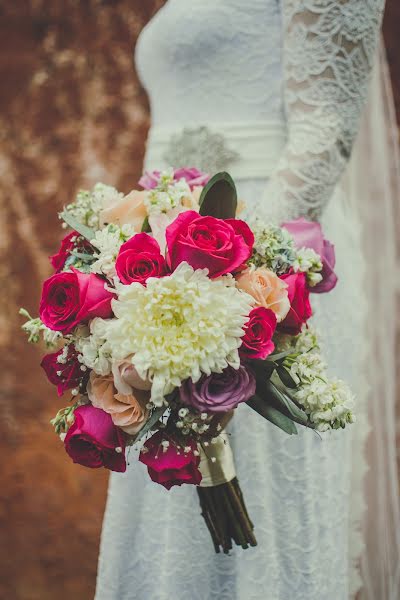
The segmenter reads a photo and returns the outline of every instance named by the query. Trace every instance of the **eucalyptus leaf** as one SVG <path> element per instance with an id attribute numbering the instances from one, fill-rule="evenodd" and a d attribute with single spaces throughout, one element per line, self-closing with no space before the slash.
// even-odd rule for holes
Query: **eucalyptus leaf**
<path id="1" fill-rule="evenodd" d="M 296 435 L 298 432 L 295 424 L 292 419 L 279 411 L 259 396 L 257 394 L 247 401 L 247 405 L 263 417 L 285 432 L 290 435 Z"/>
<path id="2" fill-rule="evenodd" d="M 251 363 L 251 367 L 254 371 L 256 373 L 256 377 L 260 379 L 264 379 L 266 380 L 270 378 L 275 370 L 276 366 L 272 361 L 260 360 L 255 359 Z"/>
<path id="3" fill-rule="evenodd" d="M 282 382 L 286 387 L 291 389 L 295 389 L 298 387 L 296 383 L 292 377 L 290 373 L 286 368 L 282 366 L 277 366 L 276 371 L 279 377 Z"/>
<path id="4" fill-rule="evenodd" d="M 230 175 L 226 172 L 220 172 L 213 176 L 205 186 L 202 191 L 199 202 L 200 206 L 199 213 L 204 216 L 207 215 L 222 219 L 235 218 L 237 205 L 237 194 L 235 185 Z"/>
<path id="5" fill-rule="evenodd" d="M 69 213 L 64 210 L 61 214 L 62 219 L 73 229 L 90 242 L 95 237 L 95 233 L 92 229 L 81 223 L 74 217 Z"/>
<path id="6" fill-rule="evenodd" d="M 142 429 L 140 430 L 135 439 L 135 443 L 136 442 L 143 438 L 154 426 L 157 422 L 163 415 L 167 409 L 166 405 L 155 409 Z"/>
<path id="7" fill-rule="evenodd" d="M 273 405 L 277 410 L 282 412 L 300 424 L 307 426 L 309 422 L 308 417 L 304 411 L 295 404 L 292 399 L 288 397 L 288 395 L 276 387 L 272 381 L 261 381 L 257 380 L 257 394 L 263 397 L 263 399 Z"/>
<path id="8" fill-rule="evenodd" d="M 270 354 L 268 358 L 266 360 L 267 362 L 271 361 L 274 362 L 278 362 L 293 354 L 295 350 L 291 349 L 290 350 L 284 351 L 280 353 L 274 354 Z"/>
<path id="9" fill-rule="evenodd" d="M 86 262 L 91 262 L 97 259 L 96 258 L 93 254 L 92 254 L 75 251 L 72 251 L 70 254 L 75 257 L 80 259 Z"/>

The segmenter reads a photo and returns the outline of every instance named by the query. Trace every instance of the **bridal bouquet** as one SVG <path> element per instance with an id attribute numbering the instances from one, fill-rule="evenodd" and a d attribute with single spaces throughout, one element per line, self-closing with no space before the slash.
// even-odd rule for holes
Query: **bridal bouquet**
<path id="1" fill-rule="evenodd" d="M 296 434 L 298 424 L 320 432 L 342 428 L 353 421 L 352 395 L 344 383 L 328 376 L 315 333 L 306 323 L 312 315 L 310 293 L 328 292 L 336 285 L 334 248 L 324 237 L 319 224 L 301 219 L 277 226 L 257 221 L 251 226 L 236 217 L 237 202 L 235 185 L 227 173 L 220 173 L 211 178 L 194 168 L 144 174 L 139 183 L 143 189 L 124 196 L 113 188 L 99 183 L 90 191 L 79 191 L 76 200 L 59 214 L 66 227 L 71 227 L 51 261 L 55 273 L 44 282 L 38 319 L 21 310 L 28 320 L 23 326 L 34 343 L 41 337 L 52 351 L 44 356 L 41 365 L 60 396 L 70 390 L 70 402 L 51 420 L 73 462 L 93 468 L 103 467 L 123 473 L 126 469 L 126 446 L 140 444 L 139 460 L 146 465 L 151 479 L 167 488 L 185 483 L 197 485 L 202 511 L 217 551 L 229 552 L 233 541 L 244 547 L 257 544 L 235 472 L 233 458 L 225 428 L 238 404 L 245 404 L 288 434 Z"/>

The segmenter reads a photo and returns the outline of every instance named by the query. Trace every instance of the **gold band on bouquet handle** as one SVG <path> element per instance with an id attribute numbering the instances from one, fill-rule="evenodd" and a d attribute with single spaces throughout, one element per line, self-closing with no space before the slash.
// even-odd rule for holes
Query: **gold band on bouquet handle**
<path id="1" fill-rule="evenodd" d="M 214 487 L 232 481 L 236 476 L 233 455 L 228 436 L 226 432 L 222 432 L 218 437 L 214 438 L 213 442 L 206 447 L 199 445 L 200 459 L 200 463 L 199 468 L 202 475 L 202 480 L 199 487 Z"/>

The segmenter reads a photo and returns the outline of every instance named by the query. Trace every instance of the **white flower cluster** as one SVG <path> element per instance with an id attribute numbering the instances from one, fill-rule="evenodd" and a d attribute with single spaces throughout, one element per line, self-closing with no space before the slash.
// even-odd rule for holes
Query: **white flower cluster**
<path id="1" fill-rule="evenodd" d="M 293 379 L 299 386 L 293 394 L 293 398 L 301 405 L 318 431 L 322 432 L 331 429 L 343 428 L 354 421 L 353 411 L 354 399 L 349 387 L 342 381 L 337 379 L 330 379 L 327 374 L 326 367 L 319 354 L 314 352 L 308 352 L 300 355 L 295 359 L 285 362 L 285 366 L 290 366 L 290 373 Z"/>
<path id="2" fill-rule="evenodd" d="M 114 224 L 110 224 L 103 229 L 96 231 L 95 236 L 90 242 L 98 251 L 94 255 L 95 260 L 90 267 L 91 272 L 105 275 L 111 279 L 116 275 L 115 268 L 115 262 L 119 251 L 122 244 L 134 235 L 135 231 L 133 226 L 128 224 L 123 225 L 121 228 Z"/>
<path id="3" fill-rule="evenodd" d="M 290 351 L 294 354 L 304 353 L 314 351 L 318 351 L 320 350 L 318 334 L 314 327 L 308 325 L 303 328 L 301 333 L 296 336 L 292 336 L 288 334 L 275 333 L 274 339 L 276 348 L 275 353 L 287 352 Z"/>
<path id="4" fill-rule="evenodd" d="M 240 364 L 238 350 L 244 332 L 243 328 L 254 301 L 251 297 L 236 288 L 233 278 L 227 276 L 212 280 L 207 277 L 207 270 L 195 270 L 183 261 L 170 276 L 162 278 L 149 278 L 146 287 L 138 283 L 127 285 L 117 285 L 118 300 L 113 300 L 113 308 L 116 318 L 107 322 L 107 340 L 114 360 L 121 360 L 133 354 L 132 361 L 142 379 L 152 380 L 151 400 L 156 407 L 164 403 L 164 396 L 180 385 L 182 381 L 190 377 L 196 382 L 203 373 L 220 372 L 229 365 L 238 368 Z"/>
<path id="5" fill-rule="evenodd" d="M 21 327 L 28 336 L 28 342 L 33 343 L 38 343 L 42 335 L 42 337 L 44 342 L 49 349 L 56 347 L 62 336 L 60 332 L 51 330 L 46 326 L 43 323 L 40 318 L 32 318 L 30 314 L 25 309 L 21 308 L 19 314 L 29 319 Z"/>
<path id="6" fill-rule="evenodd" d="M 123 194 L 118 192 L 115 188 L 99 182 L 95 184 L 94 188 L 90 191 L 86 190 L 80 190 L 77 194 L 76 198 L 74 202 L 66 206 L 60 214 L 60 218 L 63 218 L 63 214 L 68 213 L 81 223 L 91 228 L 99 229 L 99 215 L 100 211 L 123 197 Z"/>
<path id="7" fill-rule="evenodd" d="M 191 191 L 189 186 L 185 179 L 180 179 L 179 181 L 175 181 L 173 177 L 173 169 L 162 172 L 157 186 L 148 192 L 144 201 L 149 216 L 165 214 L 173 209 L 182 205 L 182 200 L 185 198 L 191 198 Z"/>
<path id="8" fill-rule="evenodd" d="M 296 257 L 292 267 L 295 272 L 306 272 L 308 284 L 313 287 L 322 281 L 322 277 L 321 272 L 323 267 L 320 256 L 311 248 L 303 248 L 296 250 Z"/>
<path id="9" fill-rule="evenodd" d="M 293 240 L 288 231 L 282 228 L 272 225 L 267 226 L 258 220 L 255 220 L 251 227 L 255 237 L 255 241 L 253 249 L 253 254 L 249 262 L 256 267 L 267 267 L 279 275 L 287 272 L 294 263 L 296 259 L 296 251 Z"/>
<path id="10" fill-rule="evenodd" d="M 86 368 L 92 369 L 96 374 L 105 376 L 111 373 L 111 352 L 110 347 L 107 341 L 107 327 L 111 320 L 106 320 L 96 317 L 90 323 L 90 329 L 84 326 L 77 329 L 73 342 L 78 353 L 78 359 L 82 364 L 82 371 Z"/>

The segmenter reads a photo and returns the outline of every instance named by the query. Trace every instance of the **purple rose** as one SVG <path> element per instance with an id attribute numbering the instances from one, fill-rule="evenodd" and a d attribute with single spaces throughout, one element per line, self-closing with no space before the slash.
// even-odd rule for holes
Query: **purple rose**
<path id="1" fill-rule="evenodd" d="M 204 186 L 210 178 L 210 176 L 194 167 L 190 168 L 185 167 L 174 170 L 173 177 L 175 181 L 179 181 L 181 179 L 185 179 L 191 190 L 199 186 Z M 152 172 L 147 172 L 139 179 L 139 185 L 146 190 L 152 189 L 158 185 L 160 175 L 160 171 L 154 171 Z"/>
<path id="2" fill-rule="evenodd" d="M 329 241 L 325 239 L 320 224 L 303 218 L 281 224 L 292 236 L 297 248 L 310 248 L 316 252 L 321 258 L 323 268 L 321 273 L 322 277 L 322 281 L 309 290 L 316 293 L 323 293 L 331 291 L 335 286 L 338 279 L 334 271 L 335 263 L 335 253 L 334 246 Z"/>
<path id="3" fill-rule="evenodd" d="M 66 451 L 74 462 L 90 468 L 99 468 L 103 466 L 113 471 L 126 472 L 125 447 L 125 439 L 122 430 L 114 424 L 110 415 L 101 409 L 95 407 L 90 404 L 80 406 L 74 410 L 74 422 L 68 431 L 64 441 Z"/>
<path id="4" fill-rule="evenodd" d="M 186 380 L 182 385 L 179 391 L 181 400 L 184 404 L 192 406 L 201 412 L 215 413 L 226 412 L 235 408 L 240 402 L 245 402 L 256 393 L 256 383 L 255 378 L 252 372 L 241 365 L 238 370 L 228 366 L 222 373 L 213 373 L 208 376 L 204 375 L 195 383 L 190 379 Z"/>

